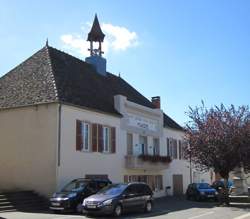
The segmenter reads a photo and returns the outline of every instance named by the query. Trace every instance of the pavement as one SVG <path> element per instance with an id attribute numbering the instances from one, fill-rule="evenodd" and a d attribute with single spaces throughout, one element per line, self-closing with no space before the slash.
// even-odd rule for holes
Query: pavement
<path id="1" fill-rule="evenodd" d="M 202 201 L 204 202 L 200 202 L 188 201 L 181 197 L 164 197 L 166 198 L 157 199 L 153 210 L 151 213 L 147 214 L 140 212 L 133 213 L 124 215 L 120 218 L 125 219 L 163 219 L 250 219 L 250 204 L 234 204 L 229 207 L 218 207 L 217 203 Z M 43 212 L 12 212 L 0 213 L 0 219 L 75 219 L 80 218 L 78 219 L 90 218 L 84 215 L 70 214 L 54 214 L 48 211 Z M 95 217 L 101 219 L 107 219 L 113 217 Z"/>

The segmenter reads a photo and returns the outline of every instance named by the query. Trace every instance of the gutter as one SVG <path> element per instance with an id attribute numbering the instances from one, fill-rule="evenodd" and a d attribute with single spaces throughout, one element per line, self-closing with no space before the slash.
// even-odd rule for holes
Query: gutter
<path id="1" fill-rule="evenodd" d="M 58 149 L 57 154 L 58 152 L 57 157 L 57 166 L 61 166 L 60 165 L 61 160 L 60 162 L 61 156 L 60 158 L 61 150 L 61 104 L 59 104 L 58 111 L 58 147 L 57 147 Z"/>

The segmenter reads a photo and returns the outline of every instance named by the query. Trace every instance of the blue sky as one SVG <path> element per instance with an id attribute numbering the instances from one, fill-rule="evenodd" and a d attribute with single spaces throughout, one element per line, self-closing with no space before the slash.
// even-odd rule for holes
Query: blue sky
<path id="1" fill-rule="evenodd" d="M 187 119 L 185 113 L 189 106 L 195 106 L 200 104 L 203 99 L 208 106 L 222 103 L 240 105 L 250 103 L 249 87 L 250 77 L 250 1 L 237 0 L 233 1 L 227 0 L 171 0 L 151 0 L 146 1 L 122 0 L 99 1 L 91 0 L 68 1 L 64 0 L 22 1 L 0 0 L 0 46 L 1 50 L 0 57 L 0 76 L 4 74 L 44 46 L 48 36 L 50 45 L 84 59 L 86 54 L 81 51 L 81 42 L 85 42 L 88 23 L 93 21 L 94 14 L 97 13 L 100 21 L 107 32 L 109 48 L 105 56 L 108 63 L 108 70 L 115 74 L 121 73 L 121 76 L 147 97 L 159 95 L 162 100 L 162 108 L 180 124 L 184 124 Z M 129 44 L 124 48 L 119 48 L 120 42 L 125 42 Z M 126 31 L 119 35 L 119 30 Z M 72 40 L 65 43 L 65 39 Z M 115 47 L 114 40 L 119 47 Z"/>

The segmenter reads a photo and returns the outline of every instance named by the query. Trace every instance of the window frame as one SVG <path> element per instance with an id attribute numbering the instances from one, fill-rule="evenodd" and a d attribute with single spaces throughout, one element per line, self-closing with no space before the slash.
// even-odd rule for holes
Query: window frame
<path id="1" fill-rule="evenodd" d="M 90 139 L 91 125 L 90 123 L 85 121 L 81 121 L 81 127 L 82 131 L 81 129 L 82 143 L 82 150 L 80 151 L 86 152 L 90 152 L 91 145 L 89 144 L 91 144 Z M 86 132 L 86 129 L 84 128 L 88 127 L 87 140 L 88 147 L 86 149 L 86 144 L 85 146 L 86 140 L 86 134 L 85 136 Z"/>
<path id="2" fill-rule="evenodd" d="M 107 126 L 103 126 L 102 135 L 103 133 L 103 148 L 102 152 L 105 153 L 110 153 L 111 151 L 111 128 Z M 107 129 L 107 133 L 106 132 Z M 107 136 L 105 135 L 107 134 Z"/>

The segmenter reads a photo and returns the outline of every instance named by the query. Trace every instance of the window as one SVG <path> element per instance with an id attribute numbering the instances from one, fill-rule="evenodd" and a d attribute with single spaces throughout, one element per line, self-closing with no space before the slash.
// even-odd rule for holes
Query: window
<path id="1" fill-rule="evenodd" d="M 139 136 L 139 142 L 141 146 L 141 154 L 145 155 L 148 154 L 147 147 L 147 136 Z"/>
<path id="2" fill-rule="evenodd" d="M 175 159 L 177 159 L 177 140 L 176 139 L 172 139 L 173 144 L 172 145 L 172 149 L 173 153 L 172 151 L 172 157 Z"/>
<path id="3" fill-rule="evenodd" d="M 171 156 L 170 153 L 170 140 L 171 139 L 167 138 L 167 156 Z"/>
<path id="4" fill-rule="evenodd" d="M 154 138 L 153 141 L 153 154 L 156 155 L 160 155 L 160 150 L 159 139 L 158 138 Z"/>
<path id="5" fill-rule="evenodd" d="M 131 133 L 127 133 L 127 155 L 132 155 L 133 153 L 133 135 Z"/>
<path id="6" fill-rule="evenodd" d="M 109 127 L 105 127 L 104 125 L 103 130 L 103 152 L 110 152 L 110 129 Z"/>
<path id="7" fill-rule="evenodd" d="M 167 155 L 173 158 L 173 159 L 177 159 L 178 158 L 177 154 L 178 156 L 177 151 L 177 141 L 176 139 L 168 138 L 167 139 Z"/>
<path id="8" fill-rule="evenodd" d="M 82 150 L 85 151 L 89 151 L 90 149 L 90 124 L 85 122 L 82 122 L 81 124 L 81 128 L 82 134 L 81 132 L 82 140 Z"/>
<path id="9" fill-rule="evenodd" d="M 181 160 L 183 156 L 183 155 L 182 152 L 183 154 L 182 149 L 182 142 L 183 141 L 179 140 L 179 159 Z"/>

